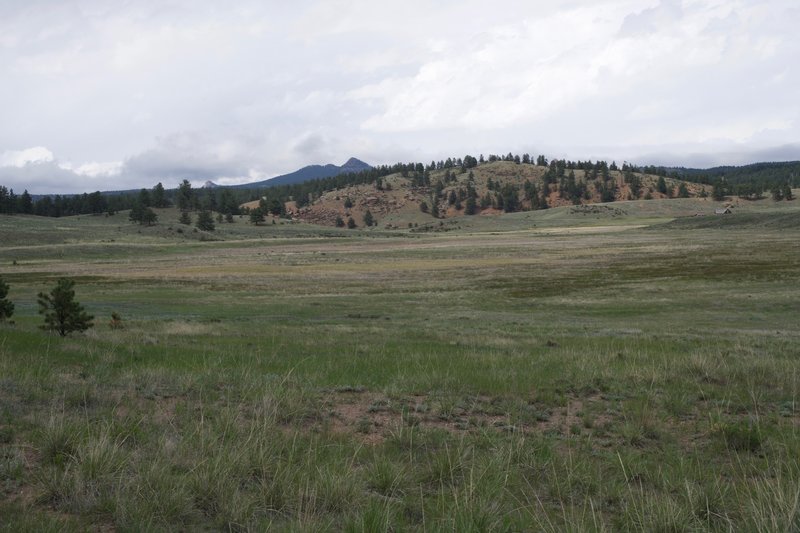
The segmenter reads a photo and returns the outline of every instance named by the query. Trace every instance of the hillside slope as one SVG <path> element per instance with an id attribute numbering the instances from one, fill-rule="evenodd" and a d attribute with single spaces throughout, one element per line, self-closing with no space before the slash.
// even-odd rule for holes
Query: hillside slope
<path id="1" fill-rule="evenodd" d="M 345 221 L 352 216 L 357 226 L 363 226 L 367 210 L 381 226 L 400 227 L 470 214 L 467 211 L 470 194 L 474 197 L 475 215 L 483 216 L 494 215 L 509 211 L 518 211 L 639 199 L 661 199 L 677 196 L 679 188 L 683 187 L 687 198 L 705 197 L 712 191 L 710 186 L 639 173 L 622 172 L 618 170 L 608 171 L 606 180 L 595 172 L 578 170 L 555 173 L 551 167 L 507 161 L 499 161 L 481 164 L 466 171 L 460 167 L 426 172 L 427 178 L 412 172 L 387 176 L 375 184 L 365 184 L 324 192 L 309 205 L 295 212 L 295 216 L 307 222 L 324 225 L 334 225 L 338 219 Z M 659 192 L 659 179 L 667 192 Z"/>

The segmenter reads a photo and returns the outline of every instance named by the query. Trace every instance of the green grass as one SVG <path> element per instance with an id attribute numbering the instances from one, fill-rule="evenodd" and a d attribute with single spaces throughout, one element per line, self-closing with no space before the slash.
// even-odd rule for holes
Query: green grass
<path id="1" fill-rule="evenodd" d="M 615 203 L 623 213 L 580 213 L 567 208 L 493 218 L 455 219 L 448 232 L 335 231 L 298 224 L 257 228 L 241 223 L 222 225 L 213 242 L 168 231 L 168 226 L 142 229 L 98 216 L 53 220 L 11 216 L 0 219 L 0 274 L 11 286 L 15 323 L 0 325 L 0 526 L 8 531 L 114 529 L 126 531 L 192 529 L 363 530 L 633 530 L 792 530 L 800 528 L 800 377 L 798 373 L 800 232 L 790 224 L 773 225 L 762 212 L 790 221 L 799 213 L 793 203 L 748 205 L 748 222 L 721 227 L 654 225 L 692 210 L 696 200 Z M 77 280 L 76 297 L 96 318 L 93 330 L 63 339 L 39 329 L 35 296 L 64 274 Z M 108 326 L 112 310 L 122 315 L 124 330 Z"/>

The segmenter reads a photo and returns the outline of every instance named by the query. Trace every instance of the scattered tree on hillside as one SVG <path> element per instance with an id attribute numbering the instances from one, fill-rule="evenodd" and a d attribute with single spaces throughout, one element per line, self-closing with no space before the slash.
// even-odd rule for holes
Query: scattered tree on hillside
<path id="1" fill-rule="evenodd" d="M 426 201 L 422 200 L 420 204 L 420 208 L 421 212 L 426 213 L 428 213 L 429 209 L 429 207 Z"/>
<path id="2" fill-rule="evenodd" d="M 517 186 L 507 182 L 502 188 L 498 195 L 498 208 L 502 208 L 506 212 L 515 212 L 519 210 L 520 206 Z"/>
<path id="3" fill-rule="evenodd" d="M 284 202 L 276 197 L 270 199 L 269 206 L 269 213 L 276 217 L 286 217 L 287 214 Z"/>
<path id="4" fill-rule="evenodd" d="M 640 177 L 629 170 L 626 170 L 623 175 L 625 183 L 629 185 L 632 198 L 634 199 L 638 199 L 640 195 L 642 187 L 641 181 Z"/>
<path id="5" fill-rule="evenodd" d="M 346 197 L 344 201 L 344 208 L 349 209 L 353 207 L 353 203 L 350 197 Z"/>
<path id="6" fill-rule="evenodd" d="M 722 181 L 718 180 L 714 182 L 712 189 L 712 196 L 713 200 L 718 201 L 723 201 L 726 195 L 726 191 L 725 186 Z"/>
<path id="7" fill-rule="evenodd" d="M 666 182 L 663 176 L 660 176 L 657 182 L 656 189 L 662 194 L 668 194 L 668 190 Z"/>
<path id="8" fill-rule="evenodd" d="M 148 207 L 152 206 L 150 193 L 146 188 L 142 188 L 139 193 L 138 199 L 137 203 L 143 207 Z"/>
<path id="9" fill-rule="evenodd" d="M 466 200 L 464 211 L 464 215 L 475 215 L 477 210 L 477 205 L 476 198 L 472 196 L 468 196 Z"/>
<path id="10" fill-rule="evenodd" d="M 11 317 L 13 314 L 15 306 L 11 301 L 7 299 L 9 288 L 8 284 L 0 276 L 0 323 Z"/>
<path id="11" fill-rule="evenodd" d="M 753 180 L 747 183 L 739 183 L 734 186 L 734 193 L 741 198 L 751 200 L 755 200 L 763 198 L 764 184 Z"/>
<path id="12" fill-rule="evenodd" d="M 335 225 L 340 228 L 345 226 L 345 223 L 341 216 L 337 216 L 335 220 Z"/>
<path id="13" fill-rule="evenodd" d="M 617 186 L 615 180 L 609 180 L 602 183 L 599 188 L 599 192 L 601 197 L 601 202 L 607 203 L 609 202 L 613 202 L 616 200 Z"/>
<path id="14" fill-rule="evenodd" d="M 194 204 L 194 193 L 191 184 L 188 180 L 184 179 L 178 188 L 176 199 L 177 207 L 182 211 L 187 211 L 193 208 Z"/>
<path id="15" fill-rule="evenodd" d="M 351 217 L 349 217 L 347 223 L 348 230 L 349 229 L 355 229 L 357 226 L 353 218 Z"/>
<path id="16" fill-rule="evenodd" d="M 678 185 L 677 196 L 680 198 L 689 198 L 690 195 L 687 187 L 685 183 L 681 182 L 679 186 Z"/>
<path id="17" fill-rule="evenodd" d="M 375 221 L 373 216 L 369 209 L 367 210 L 364 215 L 363 220 L 364 224 L 366 227 L 370 227 L 374 225 Z"/>
<path id="18" fill-rule="evenodd" d="M 229 189 L 225 188 L 221 190 L 217 199 L 217 210 L 224 215 L 231 214 L 239 214 L 239 209 L 238 202 Z"/>
<path id="19" fill-rule="evenodd" d="M 141 204 L 137 203 L 131 210 L 129 216 L 129 221 L 137 223 L 141 225 L 151 226 L 157 222 L 157 214 L 152 209 Z"/>
<path id="20" fill-rule="evenodd" d="M 448 199 L 447 200 L 449 205 L 454 205 L 458 199 L 456 191 L 451 189 L 448 195 Z"/>
<path id="21" fill-rule="evenodd" d="M 788 181 L 784 183 L 783 188 L 783 197 L 785 200 L 790 201 L 794 199 L 794 198 L 791 186 Z"/>
<path id="22" fill-rule="evenodd" d="M 182 211 L 180 216 L 179 219 L 179 223 L 186 225 L 191 225 L 191 219 L 187 211 Z"/>
<path id="23" fill-rule="evenodd" d="M 169 203 L 166 198 L 164 186 L 159 181 L 154 187 L 151 194 L 151 199 L 153 207 L 161 208 L 168 207 Z"/>
<path id="24" fill-rule="evenodd" d="M 432 201 L 432 206 L 430 211 L 431 215 L 435 218 L 439 218 L 439 212 L 438 203 L 435 198 Z"/>
<path id="25" fill-rule="evenodd" d="M 62 277 L 48 295 L 42 291 L 38 295 L 39 313 L 44 315 L 45 324 L 41 328 L 57 331 L 62 337 L 74 331 L 84 331 L 92 326 L 92 316 L 87 314 L 82 306 L 74 300 L 74 281 Z"/>
<path id="26" fill-rule="evenodd" d="M 207 210 L 201 210 L 198 214 L 196 225 L 197 228 L 204 231 L 215 231 L 215 226 L 213 218 L 211 212 Z"/>

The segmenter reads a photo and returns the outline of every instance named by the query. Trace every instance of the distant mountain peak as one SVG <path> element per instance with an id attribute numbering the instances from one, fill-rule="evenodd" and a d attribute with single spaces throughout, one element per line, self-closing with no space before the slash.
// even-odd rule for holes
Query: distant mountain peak
<path id="1" fill-rule="evenodd" d="M 322 179 L 346 173 L 358 173 L 372 168 L 372 166 L 354 157 L 350 157 L 343 165 L 339 166 L 333 164 L 319 165 L 309 165 L 291 173 L 275 177 L 262 181 L 232 186 L 234 188 L 256 188 L 295 184 L 315 179 Z"/>
<path id="2" fill-rule="evenodd" d="M 369 169 L 372 166 L 354 157 L 350 157 L 340 168 L 340 172 L 357 172 Z"/>
<path id="3" fill-rule="evenodd" d="M 202 188 L 209 189 L 213 188 L 217 188 L 220 186 L 219 185 L 209 180 L 210 181 L 206 181 L 203 185 Z"/>

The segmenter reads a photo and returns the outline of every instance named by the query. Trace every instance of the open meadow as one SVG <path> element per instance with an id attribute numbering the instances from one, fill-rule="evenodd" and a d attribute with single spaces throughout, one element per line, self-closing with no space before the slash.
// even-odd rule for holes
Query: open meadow
<path id="1" fill-rule="evenodd" d="M 12 324 L 0 324 L 0 528 L 11 531 L 157 530 L 460 531 L 797 531 L 800 527 L 800 213 L 797 202 L 745 202 L 730 215 L 690 217 L 715 208 L 707 199 L 618 202 L 584 209 L 568 207 L 490 217 L 461 217 L 408 230 L 348 230 L 289 223 L 252 226 L 242 217 L 210 234 L 177 224 L 177 210 L 158 210 L 160 223 L 150 228 L 129 224 L 125 212 L 111 217 L 0 217 L 0 273 L 16 306 Z M 74 279 L 77 299 L 96 318 L 93 329 L 63 338 L 41 329 L 35 294 L 50 290 L 60 276 Z M 122 316 L 122 330 L 109 327 L 112 311 Z"/>

